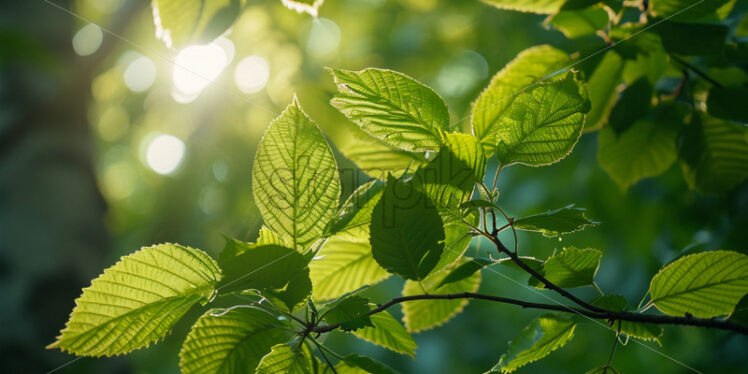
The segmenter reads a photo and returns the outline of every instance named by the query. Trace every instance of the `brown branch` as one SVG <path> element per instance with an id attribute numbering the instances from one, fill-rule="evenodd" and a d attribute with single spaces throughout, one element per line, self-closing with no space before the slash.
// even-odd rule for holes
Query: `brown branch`
<path id="1" fill-rule="evenodd" d="M 679 317 L 656 315 L 650 315 L 633 312 L 620 311 L 622 312 L 609 311 L 597 312 L 570 306 L 545 304 L 469 292 L 450 294 L 430 294 L 406 296 L 393 299 L 379 306 L 367 314 L 371 315 L 379 313 L 394 305 L 408 301 L 423 300 L 477 299 L 519 306 L 523 308 L 547 310 L 579 314 L 590 318 L 606 320 L 610 323 L 617 321 L 626 321 L 657 324 L 662 325 L 678 325 L 703 327 L 726 330 L 748 335 L 748 327 L 724 320 L 714 318 L 710 319 L 705 319 L 689 317 Z M 310 332 L 323 333 L 332 331 L 338 328 L 341 324 L 332 324 L 328 325 L 321 325 L 313 327 Z"/>

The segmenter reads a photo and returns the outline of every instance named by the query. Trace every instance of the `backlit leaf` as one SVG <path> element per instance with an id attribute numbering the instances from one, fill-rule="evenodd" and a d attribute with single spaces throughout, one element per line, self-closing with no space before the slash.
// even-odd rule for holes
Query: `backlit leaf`
<path id="1" fill-rule="evenodd" d="M 162 40 L 169 47 L 178 47 L 192 40 L 203 43 L 208 42 L 219 36 L 231 26 L 240 12 L 241 0 L 190 0 L 186 1 L 176 0 L 152 0 L 154 21 L 156 28 L 156 37 Z"/>
<path id="2" fill-rule="evenodd" d="M 564 346 L 573 338 L 576 325 L 570 320 L 556 315 L 546 314 L 537 318 L 521 331 L 519 335 L 510 342 L 506 353 L 502 355 L 498 363 L 490 372 L 497 373 L 499 372 L 506 373 L 512 372 L 521 367 L 545 357 L 554 351 Z"/>
<path id="3" fill-rule="evenodd" d="M 546 260 L 541 269 L 541 274 L 552 283 L 563 288 L 571 288 L 585 286 L 592 284 L 600 262 L 602 254 L 599 250 L 590 248 L 584 249 L 579 249 L 575 247 L 566 247 L 561 252 L 550 257 Z M 544 288 L 544 285 L 533 276 L 530 280 L 530 284 L 539 288 Z"/>
<path id="4" fill-rule="evenodd" d="M 368 313 L 370 311 L 368 299 L 358 296 L 349 296 L 335 304 L 325 315 L 325 321 L 330 324 L 340 324 L 341 329 L 348 331 L 356 330 L 365 327 L 374 327 Z"/>
<path id="5" fill-rule="evenodd" d="M 221 272 L 215 262 L 206 254 L 199 250 L 175 244 L 160 244 L 142 249 L 124 257 L 113 266 L 107 269 L 86 288 L 78 299 L 68 322 L 58 338 L 47 348 L 56 348 L 82 356 L 108 356 L 126 353 L 136 349 L 146 347 L 164 337 L 179 319 L 198 301 L 206 301 L 214 295 L 216 285 L 221 278 Z"/>
<path id="6" fill-rule="evenodd" d="M 285 287 L 287 283 L 306 267 L 307 261 L 301 254 L 291 249 L 277 245 L 258 245 L 239 241 L 232 239 L 227 239 L 226 247 L 220 258 L 220 263 L 225 275 L 218 287 L 224 292 L 228 292 L 252 289 L 277 289 Z"/>
<path id="7" fill-rule="evenodd" d="M 587 85 L 591 107 L 585 120 L 585 128 L 596 128 L 607 122 L 608 116 L 617 98 L 618 94 L 616 88 L 620 84 L 624 66 L 623 60 L 617 52 L 610 50 L 605 53 L 603 58 L 590 77 Z"/>
<path id="8" fill-rule="evenodd" d="M 563 234 L 582 230 L 587 226 L 592 226 L 597 225 L 597 222 L 591 220 L 586 217 L 586 210 L 582 208 L 575 208 L 573 204 L 565 207 L 543 213 L 532 215 L 515 220 L 512 226 L 516 229 L 528 231 L 537 231 L 548 237 L 554 237 Z"/>
<path id="9" fill-rule="evenodd" d="M 324 2 L 324 0 L 281 0 L 284 6 L 288 8 L 296 11 L 300 13 L 304 12 L 314 17 L 318 17 L 318 11 Z"/>
<path id="10" fill-rule="evenodd" d="M 559 10 L 565 1 L 566 0 L 481 0 L 485 3 L 496 7 L 502 9 L 543 14 L 552 14 Z"/>
<path id="11" fill-rule="evenodd" d="M 263 357 L 256 371 L 257 374 L 308 374 L 313 373 L 308 359 L 299 349 L 293 348 L 285 344 L 280 344 L 273 347 L 270 353 Z"/>
<path id="12" fill-rule="evenodd" d="M 369 357 L 356 354 L 352 354 L 344 357 L 335 368 L 338 374 L 396 374 L 397 372 L 388 366 Z"/>
<path id="13" fill-rule="evenodd" d="M 742 297 L 748 293 L 748 256 L 737 252 L 725 251 L 713 251 L 694 254 L 683 257 L 662 268 L 652 279 L 649 292 L 652 298 L 652 302 L 659 310 L 668 315 L 681 316 L 688 314 L 700 318 L 707 318 L 730 314 Z"/>
<path id="14" fill-rule="evenodd" d="M 415 357 L 415 350 L 417 346 L 415 341 L 402 324 L 393 317 L 388 312 L 384 311 L 370 316 L 373 327 L 365 327 L 352 332 L 355 336 L 398 353 L 406 354 Z"/>

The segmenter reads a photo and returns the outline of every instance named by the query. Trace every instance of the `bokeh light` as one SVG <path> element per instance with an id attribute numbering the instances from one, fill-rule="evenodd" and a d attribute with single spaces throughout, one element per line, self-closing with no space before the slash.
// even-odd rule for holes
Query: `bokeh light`
<path id="1" fill-rule="evenodd" d="M 100 27 L 92 23 L 90 23 L 79 30 L 74 36 L 72 40 L 73 49 L 79 56 L 87 56 L 96 52 L 100 46 L 103 40 L 103 35 Z"/>
<path id="2" fill-rule="evenodd" d="M 177 54 L 173 72 L 173 80 L 175 88 L 181 93 L 187 96 L 197 95 L 211 82 L 215 80 L 230 61 L 233 53 L 233 46 L 229 52 L 227 43 L 218 40 L 206 45 L 197 45 L 186 47 Z"/>
<path id="3" fill-rule="evenodd" d="M 172 135 L 164 134 L 159 134 L 150 138 L 146 149 L 145 158 L 147 165 L 158 174 L 167 175 L 173 173 L 181 164 L 185 154 L 185 145 L 182 140 Z"/>
<path id="4" fill-rule="evenodd" d="M 325 57 L 333 53 L 337 48 L 341 39 L 341 32 L 339 26 L 332 20 L 325 18 L 316 18 L 312 20 L 307 37 L 307 52 L 311 55 L 318 58 Z"/>
<path id="5" fill-rule="evenodd" d="M 140 56 L 129 64 L 124 73 L 124 82 L 131 91 L 136 92 L 141 92 L 146 90 L 151 87 L 156 78 L 157 70 L 153 62 L 148 58 L 144 56 Z"/>
<path id="6" fill-rule="evenodd" d="M 266 60 L 260 56 L 252 55 L 243 59 L 237 64 L 234 75 L 235 83 L 242 92 L 250 94 L 261 91 L 267 85 L 270 75 L 270 68 Z"/>

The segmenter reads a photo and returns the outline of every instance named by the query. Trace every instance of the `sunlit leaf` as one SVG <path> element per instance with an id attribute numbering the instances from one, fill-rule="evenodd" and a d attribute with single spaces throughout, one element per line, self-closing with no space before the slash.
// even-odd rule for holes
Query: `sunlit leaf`
<path id="1" fill-rule="evenodd" d="M 363 356 L 355 354 L 344 356 L 335 368 L 338 374 L 344 374 L 396 374 L 397 372 L 388 366 L 369 357 Z"/>
<path id="2" fill-rule="evenodd" d="M 594 277 L 598 269 L 602 254 L 599 250 L 590 248 L 584 249 L 579 249 L 575 247 L 567 247 L 560 252 L 548 258 L 543 265 L 541 269 L 541 274 L 552 283 L 563 288 L 571 288 L 591 285 L 594 281 Z M 530 280 L 530 284 L 539 288 L 544 288 L 543 283 L 533 277 Z"/>
<path id="3" fill-rule="evenodd" d="M 252 177 L 254 200 L 267 226 L 280 237 L 286 245 L 302 252 L 313 242 L 322 236 L 324 229 L 335 214 L 340 194 L 340 184 L 337 166 L 330 147 L 317 126 L 300 108 L 298 101 L 294 98 L 293 103 L 289 105 L 281 115 L 271 122 L 260 143 L 254 161 Z"/>
<path id="4" fill-rule="evenodd" d="M 497 365 L 492 368 L 491 372 L 496 373 L 500 372 L 505 373 L 512 372 L 521 367 L 545 357 L 554 351 L 564 346 L 573 338 L 576 325 L 571 320 L 558 316 L 550 314 L 546 314 L 537 318 L 521 331 L 519 335 L 510 342 L 506 353 L 502 355 Z"/>
<path id="5" fill-rule="evenodd" d="M 617 93 L 616 88 L 620 83 L 624 65 L 623 59 L 615 51 L 611 50 L 606 52 L 602 60 L 595 69 L 590 77 L 587 85 L 591 107 L 585 120 L 585 128 L 596 128 L 605 123 L 617 98 Z"/>
<path id="6" fill-rule="evenodd" d="M 371 214 L 375 206 L 381 197 L 384 186 L 384 183 L 380 181 L 371 181 L 357 188 L 342 205 L 336 217 L 334 217 L 326 231 L 328 235 L 332 235 L 352 229 L 368 226 L 371 221 Z"/>
<path id="7" fill-rule="evenodd" d="M 711 251 L 685 256 L 662 268 L 652 279 L 649 292 L 652 298 L 652 302 L 659 310 L 668 315 L 681 316 L 688 314 L 701 318 L 707 318 L 724 315 L 731 313 L 742 297 L 748 293 L 748 256 L 737 252 L 725 251 Z"/>
<path id="8" fill-rule="evenodd" d="M 393 175 L 399 177 L 408 170 L 412 172 L 422 165 L 426 163 L 423 153 L 411 152 L 405 151 L 392 146 L 379 139 L 371 136 L 360 129 L 356 128 L 353 135 L 350 140 L 339 147 L 340 152 L 347 158 L 353 162 L 359 169 L 371 177 L 382 180 L 386 180 L 388 173 Z"/>
<path id="9" fill-rule="evenodd" d="M 580 93 L 580 87 L 573 76 L 569 75 L 560 82 L 539 84 L 529 89 L 514 100 L 496 129 L 497 157 L 504 166 L 519 163 L 531 166 L 542 166 L 557 162 L 570 153 L 580 136 L 586 112 L 589 111 L 589 103 Z"/>
<path id="10" fill-rule="evenodd" d="M 293 348 L 285 344 L 281 344 L 273 346 L 271 352 L 263 357 L 256 371 L 257 374 L 312 374 L 311 366 L 308 359 L 299 349 Z"/>
<path id="11" fill-rule="evenodd" d="M 440 96 L 430 88 L 410 77 L 392 70 L 369 68 L 361 71 L 331 70 L 339 91 L 331 101 L 331 104 L 371 135 L 395 147 L 408 151 L 416 151 L 437 150 L 441 142 L 441 132 L 447 129 L 450 121 L 446 105 Z"/>
<path id="12" fill-rule="evenodd" d="M 403 326 L 400 322 L 399 322 L 387 312 L 385 311 L 369 316 L 374 327 L 365 327 L 352 332 L 355 336 L 398 353 L 406 354 L 415 357 L 416 342 Z"/>
<path id="13" fill-rule="evenodd" d="M 241 0 L 190 0 L 186 1 L 176 0 L 152 0 L 154 21 L 156 28 L 156 37 L 162 40 L 169 47 L 178 47 L 192 40 L 205 43 L 219 36 L 229 28 L 240 13 Z"/>
<path id="14" fill-rule="evenodd" d="M 506 115 L 507 110 L 520 93 L 529 88 L 534 83 L 568 66 L 570 61 L 569 57 L 565 52 L 547 45 L 542 45 L 529 48 L 523 51 L 492 78 L 491 82 L 474 103 L 472 113 L 472 121 L 473 133 L 480 141 L 486 152 L 486 157 L 491 156 L 495 151 L 498 141 L 498 130 L 500 126 L 502 117 Z"/>
<path id="15" fill-rule="evenodd" d="M 597 31 L 605 28 L 609 21 L 608 12 L 601 6 L 593 6 L 587 8 L 575 10 L 562 10 L 551 17 L 547 22 L 562 32 L 568 38 L 575 38 L 592 35 L 595 35 Z"/>
<path id="16" fill-rule="evenodd" d="M 438 262 L 443 251 L 445 235 L 443 224 L 438 212 L 429 198 L 410 183 L 406 183 L 389 177 L 382 196 L 373 211 L 370 229 L 372 254 L 377 263 L 388 271 L 399 275 L 407 279 L 419 280 L 425 278 Z"/>
<path id="17" fill-rule="evenodd" d="M 454 300 L 422 300 L 410 301 L 403 303 L 403 320 L 408 331 L 417 332 L 430 329 L 445 323 L 461 312 L 468 303 L 468 299 L 458 299 Z M 438 286 L 449 273 L 451 269 L 447 268 L 433 273 L 421 282 L 410 280 L 406 282 L 402 292 L 403 296 L 417 295 L 426 293 L 431 294 L 446 294 L 466 292 L 476 292 L 480 286 L 481 274 L 477 272 L 469 277 L 460 281 Z M 466 258 L 461 261 L 468 261 Z"/>
<path id="18" fill-rule="evenodd" d="M 517 11 L 544 14 L 552 14 L 558 11 L 565 1 L 566 0 L 481 0 L 485 3 L 496 7 L 500 9 L 512 10 Z"/>
<path id="19" fill-rule="evenodd" d="M 718 11 L 732 0 L 707 0 L 696 2 L 689 0 L 650 0 L 649 11 L 656 16 L 665 18 L 673 16 L 675 20 L 684 21 L 715 21 L 719 19 Z"/>
<path id="20" fill-rule="evenodd" d="M 180 368 L 184 374 L 214 374 L 249 373 L 254 371 L 263 357 L 270 352 L 272 347 L 288 339 L 288 334 L 282 329 L 279 321 L 264 311 L 248 308 L 236 308 L 226 312 L 220 309 L 212 309 L 202 315 L 192 327 L 180 351 Z"/>
<path id="21" fill-rule="evenodd" d="M 347 331 L 351 331 L 366 327 L 374 327 L 368 313 L 370 311 L 368 299 L 360 296 L 349 296 L 344 299 L 336 303 L 325 315 L 325 321 L 329 324 L 339 324 L 342 329 Z"/>
<path id="22" fill-rule="evenodd" d="M 107 269 L 86 288 L 78 299 L 68 322 L 58 338 L 47 348 L 56 348 L 82 356 L 108 356 L 126 353 L 136 349 L 146 347 L 164 337 L 179 319 L 197 302 L 207 300 L 213 296 L 216 285 L 221 278 L 221 272 L 215 262 L 206 254 L 199 250 L 174 244 L 160 244 L 142 249 L 124 257 L 113 266 Z"/>
<path id="23" fill-rule="evenodd" d="M 554 237 L 563 234 L 579 231 L 583 229 L 587 226 L 593 226 L 598 223 L 591 220 L 586 217 L 586 210 L 582 208 L 575 208 L 573 204 L 562 208 L 517 219 L 512 223 L 515 229 L 530 231 L 537 231 L 548 237 Z"/>

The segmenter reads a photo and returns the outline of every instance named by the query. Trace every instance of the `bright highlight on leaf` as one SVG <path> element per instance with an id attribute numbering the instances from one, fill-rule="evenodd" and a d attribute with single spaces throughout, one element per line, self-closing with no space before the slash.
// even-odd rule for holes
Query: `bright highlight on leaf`
<path id="1" fill-rule="evenodd" d="M 700 318 L 707 318 L 730 314 L 742 297 L 748 293 L 748 256 L 737 252 L 725 251 L 714 251 L 694 254 L 683 257 L 662 268 L 652 279 L 649 292 L 652 298 L 652 302 L 659 310 L 668 315 L 681 316 L 688 314 Z"/>
<path id="2" fill-rule="evenodd" d="M 566 0 L 481 0 L 487 4 L 492 5 L 500 9 L 512 10 L 516 11 L 527 12 L 542 14 L 552 14 L 558 11 Z"/>
<path id="3" fill-rule="evenodd" d="M 285 344 L 280 344 L 273 347 L 270 353 L 263 357 L 255 374 L 308 374 L 312 373 L 310 364 L 307 358 L 299 349 L 293 348 Z"/>
<path id="4" fill-rule="evenodd" d="M 521 367 L 543 358 L 552 352 L 564 346 L 573 338 L 576 324 L 570 320 L 553 314 L 546 314 L 532 321 L 531 324 L 524 328 L 517 337 L 509 343 L 508 351 L 502 355 L 498 363 L 491 371 L 491 373 L 507 373 L 512 372 Z"/>
<path id="5" fill-rule="evenodd" d="M 563 248 L 561 252 L 552 256 L 546 260 L 541 269 L 541 273 L 546 279 L 560 287 L 565 288 L 571 288 L 591 285 L 594 281 L 594 277 L 598 269 L 602 254 L 599 250 L 590 248 L 584 249 L 579 249 L 575 247 Z M 539 288 L 544 288 L 544 285 L 533 276 L 530 280 L 530 284 Z"/>
<path id="6" fill-rule="evenodd" d="M 281 115 L 271 122 L 259 146 L 255 157 L 252 178 L 254 199 L 267 225 L 273 232 L 277 233 L 286 245 L 299 251 L 305 251 L 312 242 L 322 237 L 325 227 L 335 214 L 340 194 L 340 181 L 336 162 L 329 146 L 316 124 L 304 113 L 296 98 Z"/>
<path id="7" fill-rule="evenodd" d="M 384 311 L 370 316 L 373 327 L 365 327 L 352 332 L 355 336 L 398 353 L 406 354 L 414 358 L 417 345 L 415 341 L 402 324 L 393 317 L 388 312 Z"/>
<path id="8" fill-rule="evenodd" d="M 283 330 L 280 321 L 264 311 L 248 308 L 237 308 L 227 311 L 216 309 L 210 310 L 200 317 L 193 326 L 184 343 L 180 352 L 180 367 L 183 374 L 216 374 L 253 373 L 262 358 L 270 352 L 272 347 L 283 342 L 288 339 L 288 334 Z"/>
<path id="9" fill-rule="evenodd" d="M 152 0 L 154 22 L 156 29 L 156 37 L 164 42 L 167 47 L 178 47 L 190 41 L 196 41 L 200 43 L 206 43 L 219 36 L 230 27 L 239 14 L 240 10 L 240 0 L 190 0 L 186 1 L 178 0 Z"/>
<path id="10" fill-rule="evenodd" d="M 441 142 L 441 132 L 448 128 L 449 118 L 447 107 L 442 98 L 430 88 L 410 77 L 391 70 L 370 68 L 360 71 L 330 70 L 333 76 L 339 91 L 330 103 L 369 134 L 395 147 L 408 151 L 417 151 L 437 150 Z"/>
<path id="11" fill-rule="evenodd" d="M 587 226 L 594 226 L 598 223 L 589 219 L 585 216 L 586 210 L 582 208 L 575 208 L 573 204 L 568 206 L 554 210 L 521 218 L 514 221 L 513 226 L 516 229 L 530 231 L 537 231 L 548 237 L 554 237 L 563 234 L 579 231 L 583 229 Z"/>
<path id="12" fill-rule="evenodd" d="M 127 353 L 136 349 L 146 347 L 164 337 L 178 320 L 186 313 L 193 304 L 210 299 L 214 293 L 216 284 L 221 278 L 221 272 L 216 263 L 206 254 L 199 250 L 174 244 L 162 244 L 148 247 L 124 257 L 113 266 L 107 269 L 86 288 L 78 299 L 68 322 L 58 338 L 47 348 L 56 348 L 82 356 L 109 356 Z"/>

